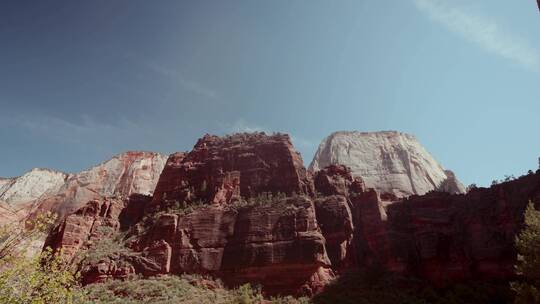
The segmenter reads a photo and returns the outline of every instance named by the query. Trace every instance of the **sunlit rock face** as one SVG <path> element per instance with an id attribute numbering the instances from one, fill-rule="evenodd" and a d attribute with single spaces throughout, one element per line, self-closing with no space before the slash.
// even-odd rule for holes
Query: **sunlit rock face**
<path id="1" fill-rule="evenodd" d="M 68 175 L 64 173 L 52 170 L 36 168 L 19 177 L 11 178 L 4 178 L 0 179 L 0 225 L 11 223 L 23 220 L 31 210 L 34 203 L 40 199 L 56 194 L 63 185 L 68 177 Z"/>
<path id="2" fill-rule="evenodd" d="M 220 137 L 208 135 L 199 140 L 191 152 L 171 154 L 160 178 L 152 200 L 135 202 L 131 199 L 123 203 L 117 200 L 91 200 L 64 220 L 50 235 L 46 245 L 56 249 L 63 248 L 67 255 L 73 255 L 88 239 L 92 239 L 94 229 L 99 225 L 108 227 L 107 230 L 118 231 L 128 214 L 139 217 L 143 208 L 146 219 L 129 228 L 130 246 L 140 258 L 119 256 L 87 266 L 82 274 L 84 283 L 98 282 L 107 278 L 121 278 L 127 273 L 135 272 L 146 276 L 164 273 L 178 274 L 187 273 L 211 274 L 219 277 L 232 286 L 248 282 L 262 284 L 267 292 L 314 294 L 334 277 L 325 245 L 325 239 L 318 224 L 314 200 L 310 196 L 313 192 L 313 185 L 298 153 L 294 149 L 287 134 L 268 135 L 257 133 Z M 338 247 L 352 239 L 349 231 L 344 237 L 338 232 L 333 238 L 333 246 Z M 332 203 L 331 209 L 340 214 L 348 211 L 342 199 Z M 171 207 L 172 201 L 195 209 Z M 247 203 L 251 199 L 256 199 L 257 203 Z M 130 265 L 119 270 L 118 265 Z"/>
<path id="3" fill-rule="evenodd" d="M 84 205 L 90 200 L 113 196 L 127 197 L 133 194 L 152 195 L 160 175 L 164 167 L 167 157 L 158 153 L 148 152 L 126 152 L 115 156 L 111 159 L 89 169 L 75 174 L 67 174 L 47 169 L 34 169 L 19 177 L 7 179 L 7 178 L 0 179 L 0 224 L 23 220 L 29 216 L 49 211 L 58 213 L 60 217 L 72 213 Z"/>
<path id="4" fill-rule="evenodd" d="M 39 198 L 45 195 L 55 194 L 64 184 L 68 176 L 67 174 L 53 170 L 36 168 L 19 177 L 8 179 L 0 179 L 0 200 L 11 205 L 28 202 Z"/>
<path id="5" fill-rule="evenodd" d="M 442 167 L 412 135 L 394 131 L 372 132 L 334 132 L 322 141 L 309 167 L 310 171 L 317 171 L 333 164 L 340 164 L 351 168 L 352 174 L 362 178 L 367 188 L 373 188 L 380 193 L 389 193 L 399 197 L 406 197 L 414 194 L 421 195 L 433 190 L 441 190 L 452 193 L 464 193 L 465 189 L 451 171 L 447 172 Z"/>
<path id="6" fill-rule="evenodd" d="M 402 192 L 379 192 L 345 165 L 330 165 L 311 174 L 302 166 L 301 158 L 291 145 L 288 136 L 281 134 L 271 136 L 257 133 L 220 137 L 207 135 L 200 139 L 190 153 L 173 153 L 168 159 L 153 196 L 137 195 L 126 197 L 89 199 L 78 210 L 64 218 L 50 234 L 47 243 L 55 249 L 63 248 L 68 256 L 120 231 L 126 234 L 125 243 L 133 252 L 113 255 L 86 265 L 81 274 L 85 284 L 137 274 L 145 276 L 191 273 L 216 276 L 232 287 L 246 283 L 260 284 L 269 294 L 291 294 L 312 295 L 320 291 L 337 275 L 350 271 L 363 271 L 368 267 L 376 266 L 392 272 L 422 279 L 441 286 L 447 283 L 481 279 L 515 280 L 514 266 L 517 257 L 514 248 L 515 237 L 523 225 L 523 212 L 529 200 L 540 207 L 540 173 L 528 175 L 493 187 L 473 189 L 466 194 L 450 194 L 457 187 L 457 181 L 442 177 L 440 183 L 432 183 L 432 192 L 404 197 L 403 188 L 390 188 Z M 389 158 L 390 168 L 399 153 L 408 153 L 408 162 L 398 162 L 395 166 L 434 162 L 411 154 L 420 152 L 394 152 Z M 415 168 L 426 177 L 435 178 L 431 171 L 442 168 L 435 165 L 430 169 Z M 382 132 L 393 138 L 391 147 L 407 144 L 394 142 L 396 137 L 408 137 L 395 132 Z M 133 189 L 130 185 L 113 189 Z M 442 171 L 445 176 L 452 178 L 452 173 Z M 118 193 L 117 190 L 102 193 Z"/>
<path id="7" fill-rule="evenodd" d="M 300 155 L 294 148 L 288 135 L 282 134 L 266 135 L 262 133 L 241 133 L 230 136 L 222 137 L 207 135 L 198 140 L 192 151 L 186 154 L 178 153 L 171 155 L 162 175 L 157 185 L 152 205 L 159 205 L 167 202 L 178 201 L 191 201 L 202 200 L 206 202 L 218 204 L 226 203 L 240 196 L 247 197 L 252 197 L 264 192 L 289 194 L 308 194 L 313 191 L 312 185 Z"/>
<path id="8" fill-rule="evenodd" d="M 1 190 L 15 178 L 4 178 L 0 177 L 0 193 L 4 192 Z"/>
<path id="9" fill-rule="evenodd" d="M 62 216 L 74 212 L 92 199 L 98 199 L 104 197 L 127 197 L 134 194 L 152 195 L 166 160 L 166 156 L 152 152 L 127 152 L 118 155 L 109 160 L 89 169 L 70 176 L 55 195 L 40 199 L 34 204 L 39 211 L 52 211 L 56 212 Z"/>

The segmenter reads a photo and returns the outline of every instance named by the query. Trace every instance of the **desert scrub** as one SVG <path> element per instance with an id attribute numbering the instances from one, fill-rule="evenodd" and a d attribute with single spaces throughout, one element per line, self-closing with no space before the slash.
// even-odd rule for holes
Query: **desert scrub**
<path id="1" fill-rule="evenodd" d="M 294 202 L 303 200 L 310 199 L 308 196 L 295 194 L 288 196 L 284 193 L 279 192 L 275 194 L 268 192 L 264 192 L 252 197 L 247 198 L 242 198 L 239 200 L 232 203 L 227 207 L 232 209 L 237 210 L 248 207 L 259 206 L 269 206 L 284 207 L 294 205 Z"/>
<path id="2" fill-rule="evenodd" d="M 66 304 L 79 303 L 84 300 L 84 295 L 79 286 L 77 277 L 69 266 L 64 262 L 59 253 L 55 254 L 49 247 L 41 253 L 30 258 L 23 256 L 13 257 L 8 268 L 4 269 L 0 272 L 0 303 L 11 304 L 27 304 L 66 303 Z"/>
<path id="3" fill-rule="evenodd" d="M 13 304 L 79 303 L 83 296 L 78 285 L 77 277 L 68 264 L 64 263 L 61 252 L 54 253 L 50 248 L 46 248 L 42 253 L 29 256 L 25 250 L 31 241 L 50 230 L 57 216 L 50 213 L 46 213 L 26 222 L 26 227 L 20 227 L 17 223 L 0 227 L 0 303 Z"/>
<path id="4" fill-rule="evenodd" d="M 23 227 L 20 226 L 18 222 L 11 223 L 0 226 L 0 266 L 12 257 L 17 257 L 25 252 L 33 241 L 37 239 L 42 238 L 48 235 L 53 225 L 57 218 L 57 215 L 50 212 L 38 215 L 32 219 L 26 220 Z"/>
<path id="5" fill-rule="evenodd" d="M 226 289 L 218 283 L 212 289 L 193 283 L 198 280 L 192 276 L 162 276 L 149 279 L 136 279 L 124 281 L 110 281 L 103 283 L 90 285 L 86 287 L 87 297 L 86 303 L 102 304 L 107 303 L 124 303 L 128 304 L 143 303 L 156 303 L 160 304 L 171 303 L 202 304 L 252 304 L 261 303 L 264 298 L 258 289 L 254 289 L 249 285 L 243 285 L 235 289 L 229 290 Z M 282 304 L 301 304 L 308 303 L 306 299 L 297 300 L 291 297 L 284 298 L 274 298 L 270 300 L 271 303 Z"/>
<path id="6" fill-rule="evenodd" d="M 89 264 L 95 264 L 101 261 L 112 259 L 116 259 L 122 256 L 132 256 L 140 254 L 134 251 L 126 246 L 125 239 L 125 235 L 122 233 L 113 233 L 110 237 L 101 239 L 94 242 L 90 244 L 88 250 L 79 254 L 76 259 L 76 263 L 82 266 Z"/>

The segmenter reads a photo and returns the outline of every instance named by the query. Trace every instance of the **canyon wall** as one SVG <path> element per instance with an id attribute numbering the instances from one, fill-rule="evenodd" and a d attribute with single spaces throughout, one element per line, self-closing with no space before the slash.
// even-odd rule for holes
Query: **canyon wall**
<path id="1" fill-rule="evenodd" d="M 208 135 L 199 140 L 191 152 L 172 154 L 166 163 L 153 196 L 135 195 L 127 197 L 93 199 L 77 211 L 67 216 L 49 236 L 46 245 L 58 249 L 63 248 L 67 258 L 74 259 L 78 252 L 91 249 L 97 241 L 122 235 L 121 241 L 126 249 L 83 265 L 83 280 L 86 284 L 113 278 L 123 278 L 135 272 L 143 275 L 196 273 L 218 277 L 231 286 L 246 283 L 261 284 L 267 293 L 311 295 L 320 291 L 335 277 L 346 271 L 375 267 L 428 280 L 437 285 L 476 279 L 512 279 L 516 255 L 513 244 L 515 236 L 522 226 L 524 209 L 529 200 L 538 203 L 540 198 L 540 173 L 527 175 L 516 180 L 486 188 L 473 189 L 465 195 L 433 190 L 423 195 L 411 195 L 406 198 L 390 193 L 382 193 L 370 187 L 363 178 L 354 175 L 349 166 L 331 165 L 311 174 L 302 165 L 302 159 L 294 149 L 288 135 L 255 133 L 220 137 Z"/>

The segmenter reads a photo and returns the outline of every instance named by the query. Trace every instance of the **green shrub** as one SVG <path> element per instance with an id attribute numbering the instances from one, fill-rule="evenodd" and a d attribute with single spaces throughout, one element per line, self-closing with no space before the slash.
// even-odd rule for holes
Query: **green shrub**
<path id="1" fill-rule="evenodd" d="M 515 303 L 540 303 L 540 211 L 535 210 L 533 203 L 529 202 L 524 215 L 525 227 L 516 238 L 516 248 L 518 252 L 518 262 L 516 266 L 517 273 L 522 277 L 520 281 L 511 283 L 511 285 L 516 294 Z"/>
<path id="2" fill-rule="evenodd" d="M 93 284 L 86 287 L 87 295 L 86 304 L 119 303 L 133 304 L 138 303 L 152 303 L 163 304 L 167 303 L 206 304 L 254 304 L 261 303 L 264 299 L 259 289 L 253 288 L 248 284 L 239 287 L 231 290 L 227 290 L 217 283 L 217 288 L 212 289 L 194 284 L 202 277 L 192 276 L 163 276 L 154 278 L 126 280 L 127 281 L 110 281 L 103 283 Z M 274 298 L 270 300 L 272 303 L 281 304 L 307 304 L 307 299 L 295 299 L 292 297 Z"/>
<path id="3" fill-rule="evenodd" d="M 29 258 L 24 256 L 14 257 L 10 260 L 9 265 L 2 265 L 3 269 L 0 273 L 0 303 L 11 304 L 21 304 L 72 303 L 79 303 L 84 299 L 84 295 L 80 290 L 76 276 L 70 268 L 64 262 L 59 254 L 53 254 L 51 249 L 47 249 L 42 254 Z"/>

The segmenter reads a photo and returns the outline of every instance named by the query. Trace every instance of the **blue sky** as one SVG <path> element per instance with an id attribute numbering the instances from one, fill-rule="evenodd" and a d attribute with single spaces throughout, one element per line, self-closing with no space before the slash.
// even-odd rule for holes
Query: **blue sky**
<path id="1" fill-rule="evenodd" d="M 34 167 L 48 167 L 70 172 L 79 171 L 125 150 L 148 150 L 166 153 L 190 149 L 198 138 L 207 133 L 222 134 L 246 130 L 282 131 L 291 134 L 307 166 L 320 141 L 331 132 L 341 130 L 396 130 L 412 133 L 447 168 L 454 170 L 463 183 L 485 185 L 508 174 L 518 175 L 538 167 L 540 99 L 540 16 L 535 1 L 486 0 L 482 1 L 445 0 L 362 1 L 358 0 L 322 1 L 142 1 L 137 0 L 55 1 L 5 0 L 0 5 L 0 176 L 16 176 Z"/>

